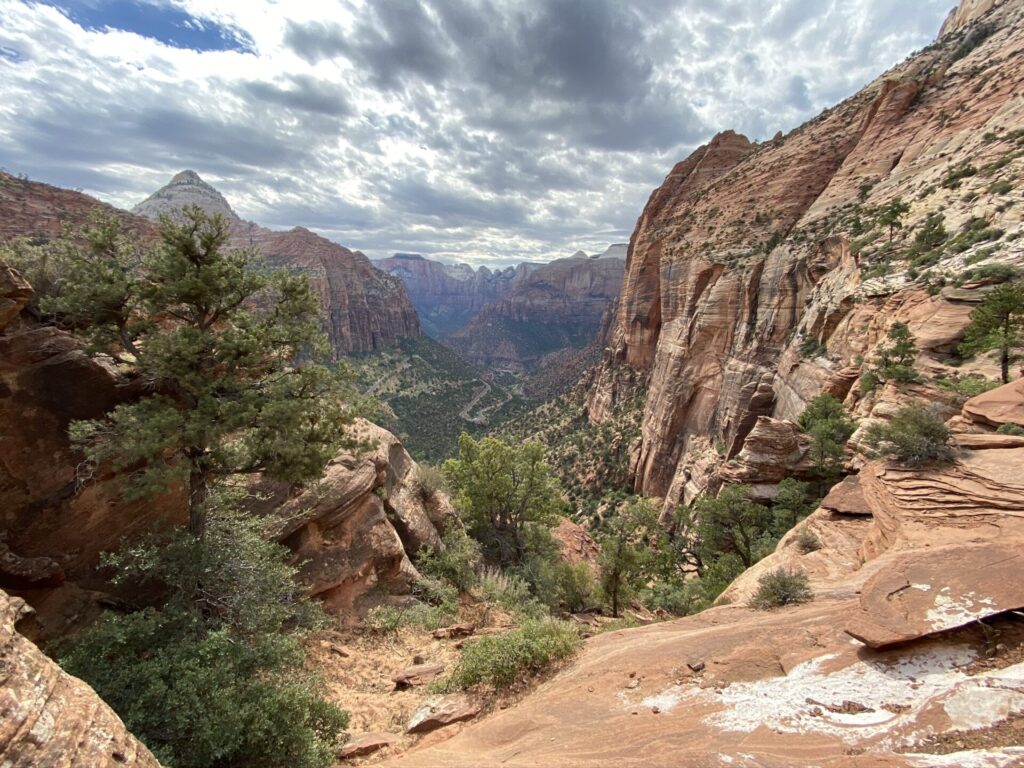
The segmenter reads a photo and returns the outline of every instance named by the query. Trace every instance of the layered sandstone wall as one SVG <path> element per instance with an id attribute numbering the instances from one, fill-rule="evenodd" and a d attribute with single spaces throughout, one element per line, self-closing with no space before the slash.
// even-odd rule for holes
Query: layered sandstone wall
<path id="1" fill-rule="evenodd" d="M 863 365 L 894 320 L 906 320 L 935 362 L 955 347 L 975 299 L 949 289 L 930 296 L 922 277 L 898 262 L 888 275 L 871 276 L 872 261 L 861 259 L 851 214 L 901 198 L 911 206 L 890 250 L 906 249 L 929 213 L 942 212 L 950 236 L 958 234 L 973 216 L 1004 232 L 985 263 L 1024 263 L 1019 182 L 1024 164 L 1012 133 L 1024 127 L 1024 69 L 1024 4 L 1006 3 L 963 5 L 941 40 L 891 70 L 862 91 L 785 136 L 757 145 L 731 132 L 722 133 L 677 165 L 649 200 L 632 237 L 617 317 L 604 365 L 591 392 L 589 414 L 596 421 L 607 411 L 615 366 L 628 365 L 650 374 L 650 385 L 635 473 L 635 490 L 674 505 L 706 492 L 715 468 L 706 456 L 709 445 L 721 444 L 728 459 L 736 456 L 760 416 L 795 419 L 809 400 L 824 390 L 846 398 Z M 980 245 L 961 253 L 947 252 L 932 270 L 953 280 Z M 994 171 L 967 178 L 959 188 L 942 185 L 952 170 L 966 163 Z M 965 56 L 957 50 L 983 24 L 985 34 Z M 823 353 L 809 356 L 799 351 L 808 337 L 820 343 Z M 997 194 L 989 189 L 994 179 L 1008 179 L 1012 192 Z M 887 251 L 884 232 L 877 250 Z"/>

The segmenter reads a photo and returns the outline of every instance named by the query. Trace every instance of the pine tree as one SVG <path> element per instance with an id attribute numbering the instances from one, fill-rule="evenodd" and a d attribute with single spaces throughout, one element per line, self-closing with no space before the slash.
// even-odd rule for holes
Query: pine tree
<path id="1" fill-rule="evenodd" d="M 895 230 L 902 228 L 902 218 L 910 211 L 910 206 L 900 198 L 896 198 L 883 206 L 879 209 L 877 220 L 879 224 L 888 228 L 889 232 L 889 243 L 892 243 Z"/>
<path id="2" fill-rule="evenodd" d="M 159 243 L 146 251 L 124 235 L 115 219 L 99 220 L 85 230 L 86 248 L 66 248 L 61 256 L 61 290 L 45 306 L 88 335 L 91 353 L 110 356 L 127 376 L 143 383 L 144 397 L 118 406 L 104 418 L 71 424 L 72 439 L 93 465 L 109 462 L 115 470 L 129 474 L 126 496 L 142 498 L 181 483 L 188 492 L 189 530 L 198 538 L 204 533 L 210 487 L 240 473 L 263 472 L 269 477 L 296 483 L 319 477 L 327 461 L 346 443 L 345 430 L 357 410 L 346 369 L 331 370 L 315 362 L 326 353 L 326 340 L 320 329 L 318 305 L 305 277 L 262 268 L 252 251 L 228 249 L 229 230 L 224 218 L 190 206 L 176 219 L 162 218 Z"/>
<path id="3" fill-rule="evenodd" d="M 1009 383 L 1009 366 L 1012 350 L 1024 345 L 1024 283 L 1013 282 L 997 285 L 971 313 L 970 322 L 965 331 L 965 338 L 959 349 L 965 354 L 974 354 L 991 350 L 999 350 L 1002 382 Z"/>
<path id="4" fill-rule="evenodd" d="M 913 364 L 918 352 L 914 338 L 905 322 L 894 322 L 888 332 L 887 336 L 891 343 L 880 348 L 876 360 L 882 378 L 886 380 L 905 381 L 913 381 L 917 379 L 917 375 L 913 368 Z"/>
<path id="5" fill-rule="evenodd" d="M 630 501 L 607 525 L 608 534 L 602 540 L 598 563 L 600 567 L 600 587 L 609 603 L 613 617 L 618 617 L 621 607 L 635 592 L 642 575 L 652 559 L 652 554 L 649 539 L 658 533 L 658 512 L 644 498 Z"/>

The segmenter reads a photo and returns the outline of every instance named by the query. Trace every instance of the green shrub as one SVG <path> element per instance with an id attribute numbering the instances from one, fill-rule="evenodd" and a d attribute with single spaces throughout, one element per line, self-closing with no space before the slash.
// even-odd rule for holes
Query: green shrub
<path id="1" fill-rule="evenodd" d="M 495 567 L 489 567 L 481 570 L 478 587 L 484 600 L 499 606 L 514 615 L 541 616 L 546 612 L 543 607 L 531 593 L 530 585 L 522 578 L 514 574 L 505 572 Z"/>
<path id="2" fill-rule="evenodd" d="M 822 544 L 818 536 L 805 525 L 797 532 L 796 541 L 798 549 L 805 554 L 822 549 Z"/>
<path id="3" fill-rule="evenodd" d="M 433 630 L 457 620 L 457 604 L 443 600 L 438 605 L 431 605 L 417 600 L 407 605 L 399 606 L 384 604 L 374 607 L 367 615 L 363 625 L 377 634 L 393 634 L 406 627 L 428 630 Z"/>
<path id="4" fill-rule="evenodd" d="M 719 593 L 714 593 L 709 601 L 704 591 L 705 583 L 700 579 L 692 579 L 685 582 L 655 582 L 642 594 L 642 604 L 650 610 L 661 610 L 673 615 L 680 616 L 689 615 L 697 612 L 708 606 Z"/>
<path id="5" fill-rule="evenodd" d="M 412 478 L 412 487 L 423 502 L 428 502 L 439 494 L 447 491 L 446 480 L 442 470 L 432 465 L 422 463 L 417 466 Z"/>
<path id="6" fill-rule="evenodd" d="M 990 193 L 998 195 L 1004 195 L 1009 193 L 1014 189 L 1012 182 L 1004 179 L 993 182 L 988 189 Z"/>
<path id="7" fill-rule="evenodd" d="M 810 601 L 813 597 L 806 574 L 802 570 L 788 571 L 782 568 L 765 572 L 758 580 L 758 588 L 749 601 L 749 607 L 764 610 L 790 605 L 804 603 Z"/>
<path id="8" fill-rule="evenodd" d="M 129 614 L 108 614 L 58 652 L 65 670 L 87 681 L 164 764 L 185 767 L 267 765 L 324 766 L 332 763 L 336 736 L 348 724 L 345 713 L 322 700 L 321 681 L 304 670 L 304 656 L 295 627 L 315 627 L 320 621 L 316 608 L 301 599 L 285 549 L 264 539 L 259 524 L 248 516 L 212 509 L 202 541 L 182 532 L 162 537 L 152 536 L 108 559 L 117 570 L 115 583 L 132 588 L 134 595 L 165 595 L 163 602 Z"/>
<path id="9" fill-rule="evenodd" d="M 961 185 L 963 179 L 976 175 L 978 171 L 974 165 L 966 161 L 954 167 L 949 170 L 941 183 L 943 187 L 951 189 L 958 189 Z"/>
<path id="10" fill-rule="evenodd" d="M 944 378 L 936 379 L 936 384 L 941 388 L 947 391 L 953 392 L 965 399 L 971 398 L 1000 386 L 1000 382 L 989 379 L 979 374 L 973 374 L 965 376 L 952 376 Z"/>
<path id="11" fill-rule="evenodd" d="M 862 397 L 866 396 L 875 390 L 879 383 L 877 375 L 872 371 L 865 371 L 861 376 L 859 380 L 859 392 Z"/>
<path id="12" fill-rule="evenodd" d="M 960 44 L 955 50 L 951 57 L 951 63 L 955 62 L 967 56 L 979 46 L 990 36 L 996 31 L 997 27 L 989 23 L 983 23 L 969 29 L 969 30 Z"/>
<path id="13" fill-rule="evenodd" d="M 449 691 L 463 689 L 482 684 L 498 689 L 506 689 L 526 677 L 543 671 L 559 661 L 573 656 L 580 647 L 581 639 L 575 627 L 567 622 L 550 619 L 527 621 L 520 627 L 504 635 L 486 636 L 466 644 L 462 658 L 449 675 L 436 687 Z"/>
<path id="14" fill-rule="evenodd" d="M 442 538 L 443 548 L 438 550 L 428 547 L 422 548 L 416 557 L 416 565 L 421 574 L 450 583 L 461 592 L 468 592 L 477 582 L 477 571 L 482 561 L 480 545 L 468 535 L 461 526 L 452 525 Z"/>
<path id="15" fill-rule="evenodd" d="M 814 337 L 810 336 L 803 339 L 799 347 L 799 352 L 802 358 L 814 358 L 823 355 L 827 352 L 827 347 Z"/>
<path id="16" fill-rule="evenodd" d="M 570 564 L 562 561 L 555 568 L 557 594 L 559 603 L 570 612 L 578 612 L 586 609 L 593 604 L 596 587 L 596 582 L 591 568 L 585 563 Z"/>
<path id="17" fill-rule="evenodd" d="M 1020 276 L 1020 268 L 1010 264 L 1000 263 L 988 264 L 969 270 L 965 273 L 965 277 L 974 280 L 989 280 L 1001 283 L 1014 280 Z"/>
<path id="18" fill-rule="evenodd" d="M 1001 435 L 1024 436 L 1024 427 L 1011 423 L 1004 423 L 997 428 L 996 433 Z"/>
<path id="19" fill-rule="evenodd" d="M 866 443 L 877 450 L 879 455 L 910 466 L 915 466 L 931 461 L 946 461 L 952 459 L 952 451 L 948 444 L 949 431 L 940 417 L 934 410 L 924 405 L 914 404 L 900 409 L 886 424 L 876 424 L 869 427 L 865 436 Z"/>

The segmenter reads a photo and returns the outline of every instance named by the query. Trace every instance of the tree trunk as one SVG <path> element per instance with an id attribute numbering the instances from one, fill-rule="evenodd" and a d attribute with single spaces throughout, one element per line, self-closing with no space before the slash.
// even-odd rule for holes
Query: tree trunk
<path id="1" fill-rule="evenodd" d="M 202 539 L 205 533 L 207 512 L 206 505 L 208 498 L 208 482 L 206 473 L 193 461 L 189 477 L 189 531 L 196 539 Z"/>
<path id="2" fill-rule="evenodd" d="M 1001 351 L 1001 355 L 1000 359 L 1002 380 L 1004 384 L 1009 382 L 1009 358 L 1010 356 L 1008 348 L 1004 346 Z"/>

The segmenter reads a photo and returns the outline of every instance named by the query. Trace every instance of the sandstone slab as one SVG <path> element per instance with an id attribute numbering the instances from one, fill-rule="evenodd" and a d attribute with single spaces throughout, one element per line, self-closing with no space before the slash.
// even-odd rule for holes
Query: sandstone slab
<path id="1" fill-rule="evenodd" d="M 910 641 L 935 633 L 953 629 L 1002 612 L 1024 607 L 1024 583 L 1020 578 L 1024 562 L 1024 548 L 1017 546 L 984 545 L 949 547 L 910 554 L 892 562 L 870 579 L 863 588 L 857 610 L 846 623 L 846 632 L 870 647 L 879 648 Z"/>
<path id="2" fill-rule="evenodd" d="M 1024 427 L 1024 377 L 971 398 L 963 405 L 963 415 L 972 421 L 994 427 L 998 427 L 1004 424 L 1012 424 Z"/>
<path id="3" fill-rule="evenodd" d="M 472 635 L 475 631 L 475 625 L 467 623 L 463 623 L 437 629 L 433 631 L 432 636 L 436 639 L 454 639 L 468 637 Z"/>
<path id="4" fill-rule="evenodd" d="M 821 502 L 821 507 L 836 513 L 850 515 L 872 515 L 871 508 L 867 501 L 861 488 L 860 479 L 858 475 L 852 475 L 845 478 L 831 489 Z"/>
<path id="5" fill-rule="evenodd" d="M 402 689 L 424 685 L 431 682 L 444 673 L 445 667 L 441 664 L 434 664 L 424 663 L 422 664 L 415 664 L 399 671 L 391 678 L 395 685 L 396 689 Z"/>
<path id="6" fill-rule="evenodd" d="M 430 697 L 414 712 L 407 725 L 406 732 L 412 734 L 424 733 L 438 729 L 451 724 L 472 719 L 478 715 L 482 708 L 482 703 L 466 694 L 458 693 L 446 695 L 438 695 Z"/>
<path id="7" fill-rule="evenodd" d="M 381 732 L 373 732 L 358 735 L 349 740 L 338 752 L 338 757 L 343 760 L 366 756 L 377 752 L 395 743 L 398 739 L 397 735 Z"/>

